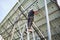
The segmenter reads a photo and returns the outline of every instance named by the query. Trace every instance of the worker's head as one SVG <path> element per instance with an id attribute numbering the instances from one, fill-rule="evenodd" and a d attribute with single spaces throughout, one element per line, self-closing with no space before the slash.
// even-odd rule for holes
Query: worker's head
<path id="1" fill-rule="evenodd" d="M 38 14 L 38 9 L 33 9 L 34 13 L 34 14 Z"/>
<path id="2" fill-rule="evenodd" d="M 38 9 L 32 9 L 32 8 L 29 10 L 34 12 L 34 14 L 38 14 Z"/>

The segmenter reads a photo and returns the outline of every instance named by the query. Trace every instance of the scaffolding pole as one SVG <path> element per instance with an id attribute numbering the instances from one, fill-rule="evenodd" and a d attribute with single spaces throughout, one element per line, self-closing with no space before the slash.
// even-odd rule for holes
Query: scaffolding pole
<path id="1" fill-rule="evenodd" d="M 13 38 L 15 30 L 15 25 L 12 30 L 11 39 L 12 40 L 13 40 Z"/>
<path id="2" fill-rule="evenodd" d="M 34 31 L 33 26 L 32 28 L 33 32 L 32 30 L 33 38 L 33 40 L 35 40 L 35 36 L 34 33 L 35 35 Z"/>
<path id="3" fill-rule="evenodd" d="M 28 27 L 26 23 L 27 33 L 27 40 L 30 40 L 28 28 Z"/>
<path id="4" fill-rule="evenodd" d="M 47 2 L 48 1 L 44 0 L 45 7 L 46 15 L 47 26 L 48 34 L 48 40 L 51 40 L 51 32 L 50 27 L 49 18 L 48 11 Z"/>

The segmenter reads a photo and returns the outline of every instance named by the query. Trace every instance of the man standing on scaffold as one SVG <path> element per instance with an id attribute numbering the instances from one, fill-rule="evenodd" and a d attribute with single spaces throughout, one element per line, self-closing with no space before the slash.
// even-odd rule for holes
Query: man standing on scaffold
<path id="1" fill-rule="evenodd" d="M 31 27 L 34 20 L 34 14 L 37 15 L 38 14 L 38 10 L 36 9 L 37 10 L 30 9 L 29 13 L 28 14 L 28 21 L 27 26 L 28 24 L 28 31 L 31 32 L 32 32 L 32 27 Z"/>

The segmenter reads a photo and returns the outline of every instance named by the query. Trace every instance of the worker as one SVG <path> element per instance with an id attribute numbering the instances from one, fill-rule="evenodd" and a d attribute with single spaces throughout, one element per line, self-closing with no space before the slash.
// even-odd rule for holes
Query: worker
<path id="1" fill-rule="evenodd" d="M 32 32 L 32 28 L 31 27 L 34 20 L 34 14 L 37 15 L 39 10 L 35 10 L 31 9 L 28 14 L 28 25 L 27 23 L 28 27 L 28 31 L 31 32 Z"/>

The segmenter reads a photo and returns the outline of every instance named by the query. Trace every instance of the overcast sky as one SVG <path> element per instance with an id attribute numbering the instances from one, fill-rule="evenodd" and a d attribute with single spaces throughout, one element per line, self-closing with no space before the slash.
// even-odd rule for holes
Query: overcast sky
<path id="1" fill-rule="evenodd" d="M 17 1 L 18 0 L 0 0 L 0 23 L 8 13 L 10 11 Z"/>

